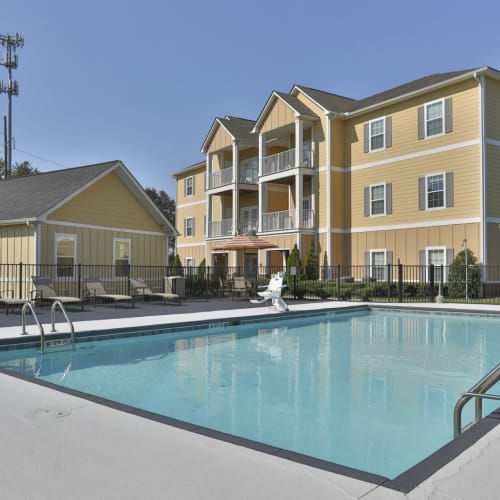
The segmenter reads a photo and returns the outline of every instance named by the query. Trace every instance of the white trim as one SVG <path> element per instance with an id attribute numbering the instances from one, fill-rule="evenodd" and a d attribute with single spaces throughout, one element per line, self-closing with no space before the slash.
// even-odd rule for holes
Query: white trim
<path id="1" fill-rule="evenodd" d="M 200 247 L 205 247 L 207 246 L 204 241 L 199 243 L 180 244 L 176 244 L 176 248 L 183 248 Z M 223 253 L 225 253 L 224 251 Z"/>
<path id="2" fill-rule="evenodd" d="M 430 139 L 435 137 L 439 137 L 445 135 L 445 109 L 444 98 L 440 98 L 429 102 L 424 103 L 424 139 Z M 427 107 L 437 103 L 441 103 L 441 119 L 442 131 L 439 133 L 428 136 L 427 132 L 428 112 Z"/>
<path id="3" fill-rule="evenodd" d="M 326 177 L 327 186 L 326 193 L 327 196 L 326 203 L 327 210 L 326 215 L 326 219 L 327 227 L 331 227 L 331 212 L 332 208 L 331 191 L 331 176 L 332 168 L 330 164 L 332 160 L 332 146 L 331 141 L 332 123 L 335 118 L 330 119 L 330 115 L 326 115 L 326 135 L 327 133 L 326 152 L 327 156 Z M 326 237 L 327 264 L 329 267 L 333 263 L 331 231 L 328 231 Z"/>
<path id="4" fill-rule="evenodd" d="M 77 223 L 64 221 L 48 220 L 43 220 L 42 223 L 49 225 L 63 225 L 68 227 L 72 227 L 94 229 L 110 231 L 128 232 L 128 233 L 149 235 L 164 236 L 168 236 L 163 232 L 159 232 L 140 230 L 118 227 L 99 226 L 95 225 Z"/>
<path id="5" fill-rule="evenodd" d="M 479 88 L 480 134 L 481 141 L 480 156 L 480 164 L 481 168 L 480 181 L 480 205 L 481 209 L 480 236 L 480 260 L 483 265 L 488 265 L 487 244 L 486 225 L 487 209 L 486 205 L 487 201 L 487 191 L 486 184 L 487 180 L 486 163 L 485 132 L 485 84 L 484 75 L 481 75 L 478 82 Z"/>
<path id="6" fill-rule="evenodd" d="M 446 191 L 447 193 L 446 178 L 446 173 L 442 172 L 435 173 L 427 174 L 425 176 L 425 210 L 428 211 L 442 210 L 447 208 Z M 442 176 L 443 182 L 443 205 L 436 207 L 428 207 L 428 177 Z"/>
<path id="7" fill-rule="evenodd" d="M 349 172 L 349 171 L 353 172 L 361 170 L 399 162 L 422 157 L 430 155 L 481 144 L 480 138 L 470 140 L 429 149 L 417 152 L 394 157 L 383 160 L 363 163 L 356 166 L 346 167 L 341 171 Z"/>
<path id="8" fill-rule="evenodd" d="M 399 224 L 379 226 L 365 227 L 352 228 L 350 233 L 357 233 L 378 231 L 402 229 L 427 228 L 432 227 L 439 227 L 451 225 L 476 223 L 480 222 L 480 217 L 471 217 L 473 218 L 454 219 L 434 221 Z"/>
<path id="9" fill-rule="evenodd" d="M 370 211 L 369 216 L 373 218 L 385 216 L 387 215 L 387 201 L 386 190 L 387 182 L 382 182 L 378 183 L 369 185 L 369 207 Z M 372 197 L 372 188 L 376 187 L 380 187 L 378 186 L 383 186 L 383 195 L 384 209 L 382 213 L 374 214 L 373 213 L 372 206 L 372 202 L 375 201 L 381 201 L 379 200 L 373 200 Z"/>
<path id="10" fill-rule="evenodd" d="M 62 239 L 69 239 L 73 241 L 73 265 L 77 265 L 77 241 L 78 243 L 77 235 L 73 233 L 65 233 L 55 232 L 54 235 L 54 243 L 53 254 L 54 262 L 56 269 L 56 274 L 57 276 L 58 258 L 57 252 L 58 248 L 58 241 Z"/>
<path id="11" fill-rule="evenodd" d="M 206 204 L 206 199 L 202 199 L 204 200 L 189 202 L 190 203 L 181 204 L 177 205 L 176 208 L 178 210 L 184 208 L 186 208 L 201 204 Z"/>
<path id="12" fill-rule="evenodd" d="M 384 116 L 379 118 L 370 120 L 368 123 L 368 153 L 382 151 L 386 149 L 386 116 Z M 382 134 L 383 139 L 381 147 L 374 149 L 372 147 L 372 141 L 371 143 L 372 136 L 372 132 L 371 127 L 372 123 L 379 122 L 377 121 L 382 121 Z"/>
<path id="13" fill-rule="evenodd" d="M 117 257 L 116 252 L 116 243 L 127 243 L 128 245 L 128 254 L 127 258 L 129 267 L 131 265 L 132 259 L 131 257 L 132 249 L 131 239 L 127 238 L 113 238 L 113 273 L 114 277 L 121 277 L 121 275 L 117 275 L 116 272 L 116 268 L 117 266 L 116 261 Z M 124 261 L 124 258 L 119 259 Z"/>
<path id="14" fill-rule="evenodd" d="M 495 139 L 491 138 L 485 138 L 485 143 L 492 146 L 499 147 L 500 147 L 500 140 Z"/>
<path id="15" fill-rule="evenodd" d="M 385 248 L 383 249 L 370 249 L 369 252 L 369 259 L 370 277 L 380 279 L 378 278 L 380 277 L 372 275 L 374 274 L 374 268 L 378 267 L 383 266 L 383 275 L 387 274 L 386 273 L 385 267 L 387 264 L 387 249 Z M 384 260 L 383 264 L 379 265 L 375 265 L 373 262 L 373 254 L 376 253 L 383 253 L 384 259 Z"/>

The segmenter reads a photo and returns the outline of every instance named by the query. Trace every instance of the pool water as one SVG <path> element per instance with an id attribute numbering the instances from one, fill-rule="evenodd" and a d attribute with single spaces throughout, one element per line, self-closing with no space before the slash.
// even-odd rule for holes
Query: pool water
<path id="1" fill-rule="evenodd" d="M 390 478 L 396 477 L 452 439 L 453 408 L 457 398 L 500 361 L 500 319 L 486 317 L 377 311 L 335 314 L 234 326 L 79 343 L 73 348 L 48 350 L 41 357 L 39 349 L 20 349 L 0 352 L 0 367 L 153 412 Z M 473 419 L 470 403 L 464 412 L 463 423 Z M 484 414 L 496 405 L 484 402 Z"/>

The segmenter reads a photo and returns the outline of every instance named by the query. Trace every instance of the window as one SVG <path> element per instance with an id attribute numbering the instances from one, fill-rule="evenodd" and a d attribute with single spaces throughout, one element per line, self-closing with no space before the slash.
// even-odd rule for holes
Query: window
<path id="1" fill-rule="evenodd" d="M 419 179 L 419 210 L 426 210 L 439 209 L 454 206 L 454 174 L 450 172 L 448 173 L 430 174 Z"/>
<path id="2" fill-rule="evenodd" d="M 376 216 L 383 216 L 392 213 L 392 183 L 384 183 L 380 184 L 375 184 L 365 188 L 364 191 L 364 213 L 365 217 Z"/>
<path id="3" fill-rule="evenodd" d="M 370 276 L 378 281 L 385 279 L 386 250 L 371 250 L 370 253 L 370 259 L 371 271 Z"/>
<path id="4" fill-rule="evenodd" d="M 192 217 L 188 217 L 184 219 L 184 236 L 186 237 L 190 237 L 194 235 L 194 220 Z"/>
<path id="5" fill-rule="evenodd" d="M 385 145 L 384 146 L 385 127 L 385 123 L 384 119 L 378 119 L 376 120 L 372 120 L 369 125 L 370 135 L 370 152 L 378 149 L 383 149 Z"/>
<path id="6" fill-rule="evenodd" d="M 444 207 L 444 200 L 445 196 L 444 191 L 444 174 L 438 174 L 436 175 L 431 175 L 426 177 L 426 181 L 427 197 L 426 195 L 427 207 L 429 209 L 436 208 L 440 208 Z"/>
<path id="7" fill-rule="evenodd" d="M 72 234 L 67 234 L 55 233 L 55 251 L 56 275 L 59 277 L 74 277 L 74 266 L 76 263 L 76 235 Z"/>
<path id="8" fill-rule="evenodd" d="M 121 239 L 115 238 L 113 241 L 114 251 L 114 255 L 113 259 L 114 263 L 115 275 L 117 277 L 129 276 L 130 255 L 130 251 L 131 243 L 129 239 Z"/>
<path id="9" fill-rule="evenodd" d="M 453 131 L 452 116 L 452 98 L 447 98 L 430 102 L 418 108 L 418 139 L 423 139 L 441 135 Z"/>
<path id="10" fill-rule="evenodd" d="M 190 177 L 185 178 L 185 195 L 186 197 L 195 195 L 194 194 L 194 177 L 192 176 L 188 176 Z"/>
<path id="11" fill-rule="evenodd" d="M 364 152 L 366 153 L 384 149 L 392 146 L 392 116 L 388 116 L 369 121 L 370 122 L 364 124 Z"/>
<path id="12" fill-rule="evenodd" d="M 425 112 L 426 134 L 427 137 L 438 135 L 443 133 L 443 101 L 441 100 L 436 102 L 430 103 L 425 106 Z"/>
<path id="13" fill-rule="evenodd" d="M 420 265 L 423 266 L 422 271 L 421 279 L 425 278 L 428 282 L 431 279 L 429 266 L 434 265 L 434 282 L 437 283 L 447 281 L 448 273 L 448 266 L 453 262 L 454 252 L 453 248 L 439 247 L 426 247 L 425 250 L 420 251 Z M 425 269 L 426 274 L 422 273 Z"/>
<path id="14" fill-rule="evenodd" d="M 385 215 L 385 186 L 383 183 L 382 185 L 370 186 L 370 195 L 371 215 Z"/>
<path id="15" fill-rule="evenodd" d="M 386 281 L 391 278 L 392 273 L 390 267 L 389 270 L 387 264 L 392 265 L 393 252 L 385 249 L 373 249 L 365 252 L 366 277 L 379 281 Z M 388 276 L 388 270 L 390 274 Z"/>

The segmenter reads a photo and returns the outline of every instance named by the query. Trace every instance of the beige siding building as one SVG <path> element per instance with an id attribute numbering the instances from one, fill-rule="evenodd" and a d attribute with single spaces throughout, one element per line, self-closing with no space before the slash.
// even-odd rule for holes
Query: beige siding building
<path id="1" fill-rule="evenodd" d="M 448 265 L 465 244 L 484 265 L 500 264 L 500 105 L 500 71 L 487 67 L 428 76 L 360 100 L 297 85 L 288 93 L 273 91 L 255 121 L 228 116 L 215 119 L 202 146 L 206 161 L 177 172 L 177 227 L 185 229 L 177 243 L 178 253 L 186 264 L 197 266 L 203 258 L 211 266 L 283 265 L 296 243 L 304 260 L 313 240 L 321 265 L 362 265 L 376 279 L 384 264 L 400 262 L 407 265 L 436 264 Z M 253 230 L 278 248 L 245 254 L 245 263 L 241 254 L 211 251 L 214 246 L 236 234 Z M 186 188 L 187 178 L 193 187 Z"/>
<path id="2" fill-rule="evenodd" d="M 22 264 L 52 266 L 54 277 L 66 275 L 75 264 L 119 266 L 129 265 L 168 265 L 168 238 L 177 236 L 175 229 L 157 208 L 122 162 L 114 161 L 5 180 L 0 183 L 0 265 L 24 263 Z"/>

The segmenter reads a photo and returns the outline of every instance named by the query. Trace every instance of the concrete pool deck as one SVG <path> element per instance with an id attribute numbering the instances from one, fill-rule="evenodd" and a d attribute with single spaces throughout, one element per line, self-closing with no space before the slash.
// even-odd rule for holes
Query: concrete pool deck
<path id="1" fill-rule="evenodd" d="M 183 499 L 365 499 L 491 499 L 498 498 L 500 487 L 496 463 L 500 454 L 500 426 L 496 427 L 408 493 L 319 469 L 171 426 L 105 406 L 8 375 L 0 374 L 1 407 L 0 420 L 0 498 L 17 499 Z M 189 301 L 180 306 L 151 309 L 149 305 L 131 310 L 98 307 L 87 314 L 70 313 L 77 332 L 99 329 L 178 323 L 270 314 L 268 307 L 250 305 L 246 301 Z M 471 310 L 488 314 L 500 314 L 500 307 L 441 304 L 408 304 L 403 307 L 464 312 Z M 0 318 L 0 339 L 20 336 L 20 315 L 15 313 Z M 290 310 L 294 312 L 330 308 L 335 309 L 359 304 L 323 301 L 312 303 L 291 303 Z M 46 331 L 50 331 L 50 316 L 45 312 L 40 315 Z M 29 336 L 39 334 L 36 325 L 30 324 L 27 329 Z M 55 328 L 62 332 L 68 331 L 67 325 L 58 323 Z"/>

